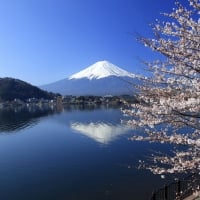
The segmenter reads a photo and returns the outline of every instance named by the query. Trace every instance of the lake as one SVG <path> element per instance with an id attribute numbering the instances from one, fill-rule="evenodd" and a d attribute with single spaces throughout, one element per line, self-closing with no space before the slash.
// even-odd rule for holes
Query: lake
<path id="1" fill-rule="evenodd" d="M 153 190 L 163 186 L 167 182 L 158 175 L 154 175 L 147 170 L 137 169 L 138 161 L 147 159 L 147 157 L 153 150 L 169 151 L 169 146 L 165 144 L 159 144 L 137 141 L 131 141 L 127 139 L 135 132 L 120 124 L 123 116 L 119 108 L 105 107 L 80 107 L 76 106 L 58 110 L 48 108 L 8 109 L 0 110 L 0 199 L 5 200 L 146 200 L 150 198 Z"/>

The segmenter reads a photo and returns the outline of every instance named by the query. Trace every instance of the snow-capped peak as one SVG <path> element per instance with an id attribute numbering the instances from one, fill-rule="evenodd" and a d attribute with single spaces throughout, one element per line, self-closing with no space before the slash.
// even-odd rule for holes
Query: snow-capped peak
<path id="1" fill-rule="evenodd" d="M 69 77 L 69 81 L 71 79 L 76 79 L 87 78 L 91 80 L 92 79 L 99 79 L 104 78 L 110 76 L 115 76 L 122 77 L 126 76 L 130 77 L 134 77 L 134 75 L 118 67 L 107 61 L 99 61 L 83 70 Z"/>

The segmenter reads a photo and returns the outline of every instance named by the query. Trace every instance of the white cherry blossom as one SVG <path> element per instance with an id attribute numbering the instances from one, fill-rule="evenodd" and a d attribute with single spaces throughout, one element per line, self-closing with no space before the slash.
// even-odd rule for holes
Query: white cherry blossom
<path id="1" fill-rule="evenodd" d="M 150 76 L 139 77 L 143 84 L 137 86 L 138 96 L 137 96 L 139 103 L 131 104 L 127 104 L 127 109 L 123 110 L 124 114 L 132 118 L 126 123 L 135 128 L 143 128 L 147 136 L 136 135 L 132 137 L 132 140 L 147 140 L 153 142 L 161 142 L 172 143 L 178 145 L 185 145 L 188 147 L 186 151 L 175 150 L 173 156 L 154 155 L 153 163 L 150 167 L 141 161 L 140 166 L 144 166 L 148 169 L 157 174 L 184 172 L 189 170 L 192 171 L 200 170 L 200 22 L 200 0 L 189 0 L 188 8 L 183 7 L 180 3 L 176 2 L 176 6 L 171 13 L 162 14 L 169 20 L 166 22 L 160 22 L 156 19 L 156 23 L 153 27 L 153 31 L 156 36 L 152 39 L 141 37 L 138 38 L 141 43 L 164 56 L 164 59 L 154 61 L 150 63 L 145 63 L 151 74 Z M 165 164 L 168 168 L 159 167 L 157 163 Z M 189 130 L 184 134 L 182 133 L 183 129 Z"/>

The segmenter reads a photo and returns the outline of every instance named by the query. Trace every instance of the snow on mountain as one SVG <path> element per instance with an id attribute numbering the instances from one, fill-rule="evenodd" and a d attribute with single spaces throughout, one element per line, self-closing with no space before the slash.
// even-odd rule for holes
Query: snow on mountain
<path id="1" fill-rule="evenodd" d="M 78 96 L 83 95 L 95 95 L 99 96 L 110 95 L 114 95 L 133 94 L 133 87 L 131 83 L 136 83 L 135 75 L 120 68 L 107 61 L 99 61 L 85 69 L 73 75 L 66 79 L 60 80 L 56 82 L 41 86 L 42 89 L 45 90 L 56 93 L 59 93 L 63 95 L 73 95 Z"/>
<path id="2" fill-rule="evenodd" d="M 69 80 L 74 79 L 76 79 L 87 78 L 91 80 L 92 79 L 99 79 L 111 76 L 123 77 L 127 76 L 128 77 L 133 77 L 134 75 L 122 69 L 107 61 L 99 61 L 83 70 L 69 77 Z"/>

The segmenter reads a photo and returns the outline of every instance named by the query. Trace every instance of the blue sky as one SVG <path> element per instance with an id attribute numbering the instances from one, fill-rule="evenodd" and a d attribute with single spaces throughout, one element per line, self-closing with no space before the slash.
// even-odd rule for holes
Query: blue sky
<path id="1" fill-rule="evenodd" d="M 150 60 L 156 57 L 151 51 L 137 42 L 134 35 L 136 32 L 148 37 L 152 34 L 148 24 L 154 22 L 156 18 L 161 19 L 160 12 L 170 12 L 174 6 L 174 0 L 109 0 L 10 0 L 0 0 L 0 77 L 12 77 L 21 79 L 35 85 L 40 85 L 56 81 L 65 78 L 81 70 L 97 61 L 103 60 L 107 60 L 126 70 L 135 73 L 142 73 L 141 66 L 139 59 Z"/>

